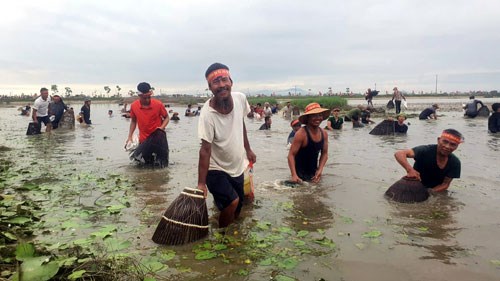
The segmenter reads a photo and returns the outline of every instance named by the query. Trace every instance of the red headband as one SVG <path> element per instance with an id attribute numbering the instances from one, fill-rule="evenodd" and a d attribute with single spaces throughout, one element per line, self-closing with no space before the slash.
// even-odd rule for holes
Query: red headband
<path id="1" fill-rule="evenodd" d="M 207 76 L 207 80 L 209 84 L 210 83 L 216 78 L 221 77 L 230 77 L 229 72 L 229 70 L 225 69 L 218 69 L 213 71 Z"/>
<path id="2" fill-rule="evenodd" d="M 459 137 L 449 133 L 443 132 L 441 136 L 441 138 L 444 138 L 448 140 L 459 144 L 463 142 L 463 139 Z"/>

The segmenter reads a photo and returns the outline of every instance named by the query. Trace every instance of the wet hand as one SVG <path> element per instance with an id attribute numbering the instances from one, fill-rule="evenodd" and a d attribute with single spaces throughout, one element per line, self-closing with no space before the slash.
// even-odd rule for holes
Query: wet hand
<path id="1" fill-rule="evenodd" d="M 407 176 L 409 178 L 411 178 L 421 181 L 420 173 L 414 169 L 410 169 L 412 170 L 408 171 Z"/>
<path id="2" fill-rule="evenodd" d="M 321 177 L 321 173 L 316 173 L 315 176 L 310 180 L 314 183 L 318 183 L 320 181 Z"/>
<path id="3" fill-rule="evenodd" d="M 302 179 L 301 179 L 297 176 L 292 176 L 291 181 L 297 183 L 302 183 Z"/>
<path id="4" fill-rule="evenodd" d="M 198 189 L 203 191 L 204 197 L 205 198 L 207 198 L 208 192 L 207 188 L 205 184 L 198 184 L 198 188 L 197 186 Z"/>
<path id="5" fill-rule="evenodd" d="M 255 153 L 251 150 L 248 150 L 247 153 L 247 157 L 250 162 L 255 163 L 256 163 L 256 157 Z"/>

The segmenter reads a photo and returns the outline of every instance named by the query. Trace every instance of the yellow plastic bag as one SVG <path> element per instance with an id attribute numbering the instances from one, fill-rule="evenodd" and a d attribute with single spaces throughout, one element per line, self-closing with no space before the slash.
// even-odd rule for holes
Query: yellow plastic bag
<path id="1" fill-rule="evenodd" d="M 253 164 L 254 163 L 250 162 L 247 168 L 244 172 L 244 190 L 245 198 L 246 196 L 249 200 L 253 200 L 254 198 L 254 191 L 253 172 Z"/>

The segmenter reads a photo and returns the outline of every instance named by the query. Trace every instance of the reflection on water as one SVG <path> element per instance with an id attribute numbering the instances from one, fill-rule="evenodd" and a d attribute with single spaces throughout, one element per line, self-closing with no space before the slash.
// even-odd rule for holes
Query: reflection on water
<path id="1" fill-rule="evenodd" d="M 422 259 L 435 259 L 447 264 L 452 264 L 451 259 L 463 254 L 465 249 L 459 245 L 455 238 L 456 234 L 463 228 L 456 226 L 456 221 L 453 216 L 458 213 L 463 206 L 463 204 L 457 201 L 449 194 L 445 193 L 433 196 L 426 202 L 415 204 L 405 204 L 392 202 L 391 214 L 394 220 L 395 225 L 399 226 L 403 239 L 397 243 L 404 245 L 408 245 L 425 249 L 427 254 L 420 257 Z"/>
<path id="2" fill-rule="evenodd" d="M 300 187 L 294 190 L 291 197 L 293 204 L 293 208 L 291 209 L 290 216 L 285 217 L 285 221 L 296 231 L 304 230 L 314 231 L 318 229 L 329 229 L 332 225 L 334 221 L 333 218 L 333 213 L 330 209 L 321 199 L 327 195 L 324 188 L 316 186 L 310 186 L 307 191 L 306 187 Z"/>
<path id="3" fill-rule="evenodd" d="M 488 140 L 488 147 L 493 151 L 497 152 L 499 149 L 500 137 L 500 133 L 495 133 L 497 134 L 490 134 L 490 136 Z"/>

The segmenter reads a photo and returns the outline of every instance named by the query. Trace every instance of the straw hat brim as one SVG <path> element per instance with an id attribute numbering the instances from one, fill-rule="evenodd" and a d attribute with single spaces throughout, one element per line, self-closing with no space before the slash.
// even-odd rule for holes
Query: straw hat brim
<path id="1" fill-rule="evenodd" d="M 302 124 L 306 124 L 307 122 L 308 115 L 312 115 L 320 113 L 323 115 L 323 120 L 325 120 L 329 117 L 330 113 L 330 110 L 322 108 L 315 108 L 317 109 L 313 109 L 308 112 L 303 114 L 298 118 L 299 120 Z"/>

